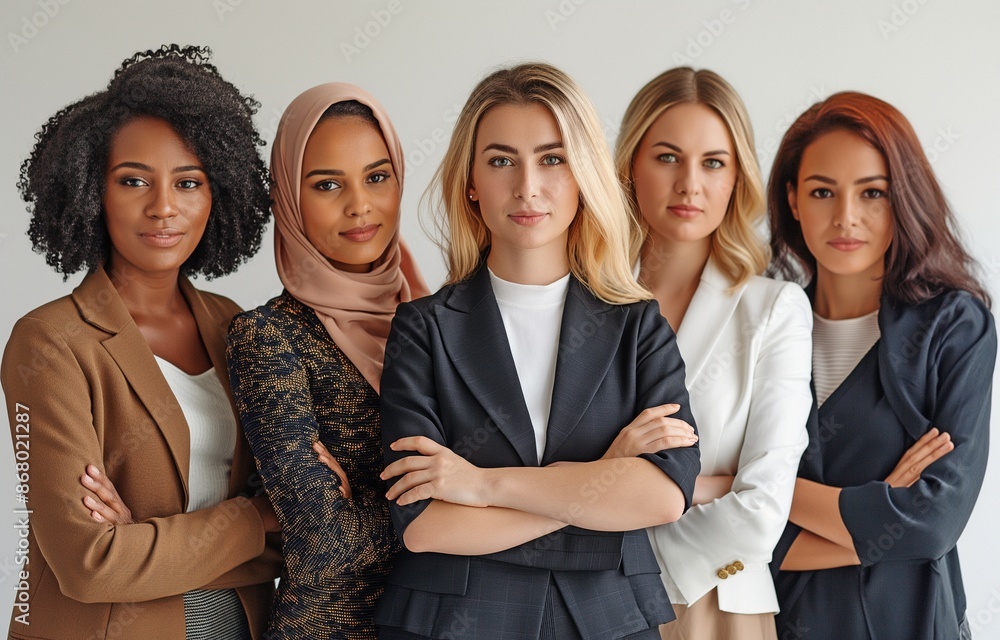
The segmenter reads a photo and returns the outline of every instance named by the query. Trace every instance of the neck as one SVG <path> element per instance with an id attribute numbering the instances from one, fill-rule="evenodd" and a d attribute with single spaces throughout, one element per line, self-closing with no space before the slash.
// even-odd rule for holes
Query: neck
<path id="1" fill-rule="evenodd" d="M 857 318 L 879 310 L 882 291 L 881 273 L 877 277 L 868 272 L 859 274 L 841 275 L 831 273 L 818 266 L 816 280 L 816 292 L 813 306 L 816 313 L 821 317 L 832 320 Z"/>
<path id="2" fill-rule="evenodd" d="M 493 243 L 487 261 L 489 267 L 497 277 L 512 283 L 531 285 L 548 285 L 565 276 L 570 271 L 566 244 L 552 243 L 559 245 L 525 249 L 497 243 Z"/>
<path id="3" fill-rule="evenodd" d="M 186 308 L 187 304 L 181 292 L 179 284 L 179 270 L 154 273 L 149 273 L 130 268 L 118 268 L 112 258 L 107 265 L 107 272 L 126 308 L 132 316 L 153 314 L 158 315 L 174 312 L 180 306 Z"/>
<path id="4" fill-rule="evenodd" d="M 639 280 L 653 292 L 658 298 L 660 294 L 668 295 L 697 288 L 702 273 L 709 259 L 711 248 L 710 237 L 695 241 L 684 242 L 670 240 L 651 232 L 642 247 Z"/>

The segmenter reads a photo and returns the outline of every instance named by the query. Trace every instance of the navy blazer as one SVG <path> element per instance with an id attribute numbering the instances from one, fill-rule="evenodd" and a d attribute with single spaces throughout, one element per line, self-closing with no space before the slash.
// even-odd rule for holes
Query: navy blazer
<path id="1" fill-rule="evenodd" d="M 537 459 L 534 434 L 487 269 L 482 267 L 465 282 L 445 287 L 435 295 L 398 306 L 388 341 L 381 387 L 383 441 L 388 464 L 409 453 L 391 451 L 389 443 L 406 436 L 423 435 L 447 446 L 479 467 L 539 466 L 558 461 L 593 461 L 602 456 L 620 431 L 643 409 L 672 401 L 682 405 L 677 416 L 694 426 L 684 382 L 684 367 L 674 335 L 654 301 L 622 305 L 607 305 L 571 276 L 564 309 L 547 438 L 542 460 Z M 600 532 L 570 527 L 501 552 L 477 557 L 403 551 L 397 562 L 375 618 L 379 624 L 430 637 L 446 637 L 458 619 L 463 621 L 463 638 L 537 638 L 548 588 L 554 580 L 583 638 L 617 638 L 650 629 L 674 617 L 645 531 Z M 694 446 L 642 456 L 662 469 L 682 490 L 688 506 L 700 467 L 698 447 Z M 430 500 L 402 507 L 393 503 L 390 510 L 399 537 Z M 598 478 L 580 490 L 582 508 L 614 479 Z"/>
<path id="2" fill-rule="evenodd" d="M 918 305 L 904 305 L 883 295 L 878 318 L 881 340 L 819 410 L 814 407 L 809 421 L 810 443 L 802 461 L 798 476 L 843 488 L 838 504 L 862 565 L 818 571 L 794 572 L 777 570 L 801 529 L 789 523 L 772 559 L 782 610 L 778 617 L 779 635 L 789 628 L 810 628 L 801 638 L 843 638 L 845 625 L 864 630 L 875 640 L 906 638 L 916 640 L 958 638 L 966 606 L 956 544 L 972 512 L 984 478 L 989 447 L 991 391 L 997 344 L 994 320 L 986 306 L 965 291 L 951 291 Z M 933 426 L 949 433 L 956 448 L 927 468 L 911 487 L 892 488 L 883 481 L 905 451 Z M 864 445 L 860 438 L 899 442 L 892 452 Z M 839 594 L 858 594 L 856 604 L 833 603 Z M 854 406 L 861 415 L 857 425 L 844 421 Z M 841 482 L 849 474 L 866 477 L 860 482 Z M 843 589 L 831 594 L 831 583 L 839 581 Z M 857 427 L 858 438 L 842 439 Z"/>

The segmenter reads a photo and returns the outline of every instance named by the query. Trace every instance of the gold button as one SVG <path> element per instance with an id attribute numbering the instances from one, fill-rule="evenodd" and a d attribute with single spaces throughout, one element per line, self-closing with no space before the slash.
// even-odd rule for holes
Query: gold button
<path id="1" fill-rule="evenodd" d="M 729 574 L 725 568 L 717 570 L 717 574 L 719 578 L 724 580 L 728 578 Z"/>
<path id="2" fill-rule="evenodd" d="M 736 571 L 741 571 L 745 569 L 745 565 L 740 561 L 736 560 L 733 564 L 733 566 L 738 570 Z"/>
<path id="3" fill-rule="evenodd" d="M 725 568 L 729 575 L 734 575 L 737 573 L 737 569 L 732 563 Z"/>

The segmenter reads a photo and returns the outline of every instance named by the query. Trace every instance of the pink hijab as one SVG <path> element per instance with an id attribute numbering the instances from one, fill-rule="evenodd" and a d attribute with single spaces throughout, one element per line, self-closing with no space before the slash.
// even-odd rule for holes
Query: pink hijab
<path id="1" fill-rule="evenodd" d="M 299 95 L 285 110 L 278 127 L 272 149 L 271 164 L 273 210 L 276 222 L 275 255 L 278 274 L 285 288 L 292 296 L 313 309 L 334 341 L 378 393 L 383 364 L 385 345 L 397 304 L 429 294 L 428 289 L 397 229 L 387 249 L 383 262 L 368 273 L 350 273 L 336 268 L 307 240 L 299 206 L 302 163 L 306 144 L 321 116 L 332 104 L 353 99 L 371 108 L 378 122 L 390 156 L 390 160 L 401 191 L 403 186 L 404 160 L 401 146 L 392 124 L 380 103 L 361 88 L 345 83 L 330 83 L 314 87 Z"/>

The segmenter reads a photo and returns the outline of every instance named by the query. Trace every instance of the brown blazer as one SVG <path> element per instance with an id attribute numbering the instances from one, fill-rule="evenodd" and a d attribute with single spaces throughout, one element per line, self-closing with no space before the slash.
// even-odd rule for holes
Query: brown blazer
<path id="1" fill-rule="evenodd" d="M 30 528 L 26 529 L 27 555 L 17 556 L 28 575 L 16 597 L 9 638 L 54 640 L 128 638 L 184 640 L 185 630 L 182 593 L 193 589 L 237 588 L 256 640 L 263 636 L 273 593 L 273 580 L 280 572 L 280 542 L 272 536 L 266 546 L 262 519 L 244 496 L 253 462 L 243 433 L 238 434 L 228 499 L 217 506 L 188 513 L 189 430 L 182 413 L 149 348 L 103 269 L 97 268 L 69 295 L 34 310 L 15 323 L 0 369 L 16 451 L 26 461 Z M 229 299 L 197 290 L 183 277 L 180 283 L 221 383 L 229 390 L 225 354 L 227 326 L 239 308 Z M 88 463 L 96 464 L 111 479 L 137 523 L 118 527 L 94 521 L 81 501 L 88 493 L 78 481 Z M 17 621 L 27 608 L 29 625 Z"/>

